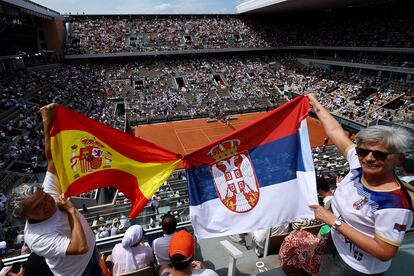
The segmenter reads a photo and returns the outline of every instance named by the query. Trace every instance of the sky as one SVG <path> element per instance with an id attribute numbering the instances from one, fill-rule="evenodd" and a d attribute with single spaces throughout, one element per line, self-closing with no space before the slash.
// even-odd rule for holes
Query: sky
<path id="1" fill-rule="evenodd" d="M 79 13 L 94 14 L 211 14 L 224 13 L 235 14 L 235 6 L 242 1 L 240 0 L 31 0 L 34 2 L 63 14 L 71 12 L 73 14 Z"/>

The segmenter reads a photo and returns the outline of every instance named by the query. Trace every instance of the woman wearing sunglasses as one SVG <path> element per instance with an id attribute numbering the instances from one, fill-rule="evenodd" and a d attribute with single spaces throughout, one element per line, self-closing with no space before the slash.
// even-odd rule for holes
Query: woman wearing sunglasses
<path id="1" fill-rule="evenodd" d="M 395 255 L 404 237 L 405 231 L 410 228 L 413 220 L 412 205 L 408 192 L 400 183 L 394 172 L 394 168 L 404 161 L 404 154 L 410 147 L 411 137 L 405 130 L 384 126 L 374 126 L 361 130 L 356 136 L 356 145 L 350 140 L 339 123 L 335 119 L 318 101 L 314 94 L 307 94 L 309 100 L 327 135 L 347 159 L 351 170 L 338 185 L 332 201 L 332 207 L 333 213 L 320 206 L 315 205 L 309 206 L 315 210 L 315 217 L 331 226 L 331 236 L 324 254 L 319 272 L 320 275 L 382 275 L 390 266 L 391 260 Z"/>

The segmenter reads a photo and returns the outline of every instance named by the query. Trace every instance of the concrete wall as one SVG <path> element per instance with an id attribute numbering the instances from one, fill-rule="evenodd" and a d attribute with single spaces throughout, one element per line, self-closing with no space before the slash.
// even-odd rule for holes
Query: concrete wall
<path id="1" fill-rule="evenodd" d="M 42 27 L 48 49 L 56 51 L 58 59 L 62 59 L 64 55 L 65 39 L 65 32 L 64 23 L 62 20 L 56 19 L 51 20 L 43 19 L 42 22 Z"/>

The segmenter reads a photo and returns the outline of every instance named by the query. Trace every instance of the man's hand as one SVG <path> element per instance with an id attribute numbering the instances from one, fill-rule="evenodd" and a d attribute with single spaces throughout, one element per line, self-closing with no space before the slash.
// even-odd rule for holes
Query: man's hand
<path id="1" fill-rule="evenodd" d="M 334 214 L 323 207 L 319 205 L 310 205 L 309 207 L 313 209 L 314 210 L 315 218 L 329 225 L 330 226 L 334 225 L 336 218 Z"/>
<path id="2" fill-rule="evenodd" d="M 318 103 L 317 96 L 316 98 L 315 94 L 311 93 L 307 93 L 306 96 L 308 97 L 309 101 L 313 108 L 314 106 L 315 108 L 315 104 Z"/>
<path id="3" fill-rule="evenodd" d="M 46 158 L 48 162 L 47 166 L 47 170 L 52 173 L 56 175 L 58 175 L 57 174 L 52 157 L 50 141 L 50 137 L 49 134 L 51 130 L 56 111 L 57 104 L 55 103 L 51 103 L 41 108 L 40 111 L 42 118 L 43 122 L 44 138 L 45 150 Z"/>
<path id="4" fill-rule="evenodd" d="M 22 276 L 26 275 L 24 273 L 24 268 L 22 264 L 20 267 L 20 269 L 18 273 L 16 273 L 12 272 L 12 266 L 9 267 L 4 273 L 5 276 Z"/>
<path id="5" fill-rule="evenodd" d="M 340 183 L 343 179 L 344 177 L 339 174 L 336 176 L 336 182 L 337 186 L 339 182 Z"/>
<path id="6" fill-rule="evenodd" d="M 43 123 L 47 123 L 47 125 L 50 125 L 53 120 L 56 111 L 56 107 L 59 106 L 55 103 L 51 103 L 40 108 L 40 112 L 43 120 Z"/>
<path id="7" fill-rule="evenodd" d="M 192 269 L 203 269 L 205 268 L 203 263 L 200 261 L 194 260 L 192 263 Z"/>
<path id="8" fill-rule="evenodd" d="M 76 209 L 72 203 L 67 199 L 65 198 L 61 195 L 57 201 L 57 206 L 63 211 L 64 211 L 69 214 L 75 214 L 77 210 Z"/>

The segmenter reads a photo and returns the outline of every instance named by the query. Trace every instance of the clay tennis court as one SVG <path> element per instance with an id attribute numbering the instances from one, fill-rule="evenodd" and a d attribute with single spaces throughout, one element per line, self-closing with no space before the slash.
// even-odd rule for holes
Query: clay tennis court
<path id="1" fill-rule="evenodd" d="M 229 121 L 229 126 L 222 122 L 207 122 L 207 118 L 182 121 L 144 125 L 135 127 L 135 136 L 145 139 L 172 151 L 177 153 L 186 154 L 198 149 L 244 126 L 253 120 L 265 114 L 264 112 L 234 115 L 237 119 Z M 307 121 L 310 136 L 310 140 L 312 147 L 319 146 L 323 144 L 325 133 L 320 122 L 314 118 L 308 117 Z"/>

